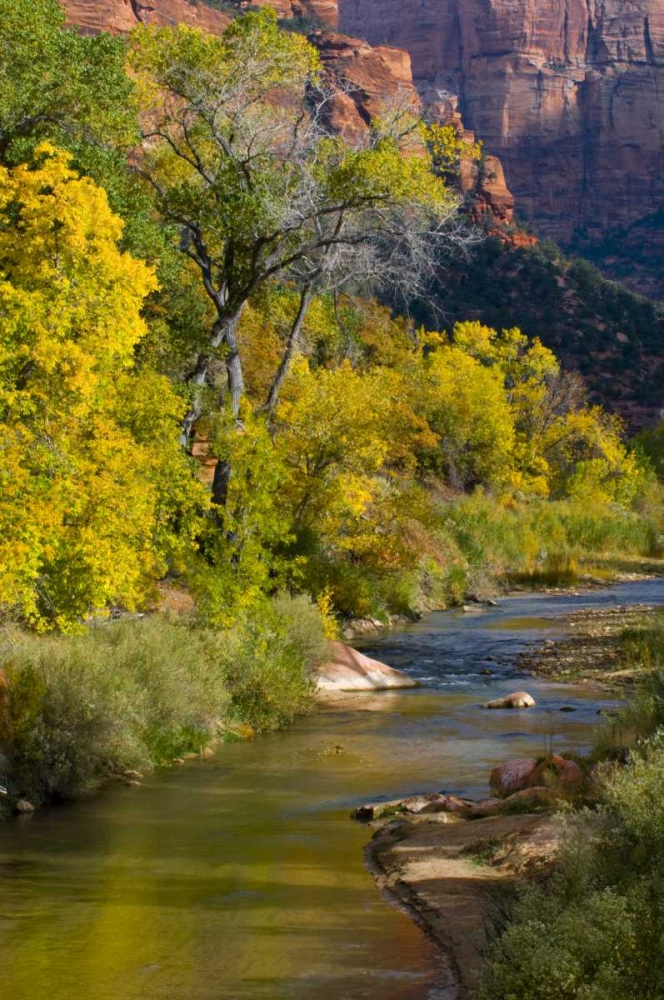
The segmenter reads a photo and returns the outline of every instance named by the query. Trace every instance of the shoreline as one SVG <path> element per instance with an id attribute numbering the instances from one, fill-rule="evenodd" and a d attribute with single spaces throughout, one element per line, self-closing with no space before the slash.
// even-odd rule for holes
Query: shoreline
<path id="1" fill-rule="evenodd" d="M 536 812 L 513 816 L 496 816 L 473 820 L 457 820 L 448 815 L 392 821 L 378 828 L 365 850 L 365 865 L 373 876 L 378 889 L 394 900 L 438 947 L 455 981 L 455 1000 L 472 1000 L 478 987 L 492 899 L 500 892 L 514 885 L 524 864 L 537 865 L 548 864 L 559 843 L 561 832 L 552 817 Z M 478 860 L 499 844 L 506 849 L 506 856 L 498 866 Z"/>
<path id="2" fill-rule="evenodd" d="M 562 837 L 562 828 L 553 806 L 547 812 L 500 815 L 474 819 L 447 813 L 373 820 L 374 834 L 365 848 L 365 864 L 373 876 L 378 889 L 396 900 L 450 962 L 457 979 L 457 1000 L 471 1000 L 476 996 L 482 964 L 482 947 L 488 942 L 487 925 L 491 923 L 492 897 L 511 888 L 519 878 L 532 879 L 553 866 Z M 629 690 L 644 672 L 637 668 L 619 669 L 619 639 L 626 628 L 636 627 L 662 613 L 662 605 L 645 604 L 572 612 L 554 619 L 562 624 L 567 634 L 556 640 L 548 639 L 516 658 L 516 664 L 524 673 L 571 685 L 595 686 L 599 690 Z"/>

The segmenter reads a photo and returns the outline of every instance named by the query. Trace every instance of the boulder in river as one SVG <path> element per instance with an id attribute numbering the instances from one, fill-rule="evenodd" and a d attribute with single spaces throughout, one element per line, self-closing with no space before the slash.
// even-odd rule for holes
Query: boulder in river
<path id="1" fill-rule="evenodd" d="M 35 810 L 35 806 L 26 799 L 21 799 L 16 802 L 14 808 L 15 812 L 19 814 L 27 815 L 33 813 Z"/>
<path id="2" fill-rule="evenodd" d="M 318 667 L 314 676 L 320 691 L 352 691 L 381 690 L 418 687 L 418 682 L 386 664 L 371 658 L 343 643 L 336 641 L 330 643 L 331 658 Z"/>
<path id="3" fill-rule="evenodd" d="M 581 790 L 585 781 L 583 772 L 577 763 L 552 753 L 539 761 L 533 758 L 514 758 L 495 768 L 490 774 L 490 786 L 493 796 L 503 799 L 530 788 L 544 787 L 560 794 L 574 794 Z"/>
<path id="4" fill-rule="evenodd" d="M 502 698 L 485 703 L 482 707 L 486 709 L 520 709 L 534 707 L 536 703 L 532 696 L 526 692 L 522 691 L 518 691 L 510 694 Z"/>
<path id="5" fill-rule="evenodd" d="M 455 796 L 448 796 L 443 793 L 430 793 L 426 794 L 411 796 L 407 798 L 377 803 L 372 803 L 361 806 L 352 813 L 352 818 L 363 821 L 371 821 L 381 818 L 402 815 L 427 815 L 443 813 L 461 813 L 466 811 L 474 804 L 469 800 L 462 800 Z"/>

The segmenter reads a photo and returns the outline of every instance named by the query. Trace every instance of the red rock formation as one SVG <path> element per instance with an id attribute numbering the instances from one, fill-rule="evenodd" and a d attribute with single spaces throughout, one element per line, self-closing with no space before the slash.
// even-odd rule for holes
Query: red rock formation
<path id="1" fill-rule="evenodd" d="M 215 33 L 222 30 L 230 18 L 219 10 L 209 6 L 202 0 L 118 0 L 62 0 L 71 23 L 89 32 L 99 32 L 105 30 L 122 33 L 129 31 L 139 23 L 166 24 L 184 23 L 198 26 Z M 332 28 L 336 27 L 338 20 L 338 9 L 336 0 L 254 0 L 252 6 L 271 6 L 282 18 L 301 18 Z M 238 12 L 244 6 L 249 6 L 249 1 L 237 0 Z"/>
<path id="2" fill-rule="evenodd" d="M 198 26 L 214 33 L 220 32 L 229 22 L 229 18 L 220 11 L 207 6 L 203 2 L 193 3 L 188 0 L 62 0 L 69 22 L 85 31 L 93 33 L 108 31 L 122 33 L 127 32 L 140 23 L 163 25 L 182 23 Z"/>
<path id="3" fill-rule="evenodd" d="M 631 222 L 655 210 L 664 201 L 664 98 L 664 0 L 472 0 L 340 0 L 340 27 L 373 43 L 396 45 L 411 52 L 416 84 L 425 98 L 460 99 L 465 121 L 504 164 L 508 184 L 515 192 L 520 215 L 536 220 L 541 231 L 565 243 L 579 227 L 599 236 L 612 226 Z"/>
<path id="4" fill-rule="evenodd" d="M 406 52 L 387 47 L 372 47 L 359 39 L 329 32 L 314 32 L 308 38 L 318 48 L 325 73 L 339 84 L 339 90 L 332 103 L 330 124 L 349 138 L 360 137 L 366 130 L 371 119 L 393 100 L 406 101 L 419 109 L 420 99 L 413 85 L 410 58 Z"/>
<path id="5" fill-rule="evenodd" d="M 351 139 L 361 135 L 374 115 L 392 101 L 408 101 L 419 108 L 420 98 L 414 84 L 410 57 L 407 51 L 389 46 L 372 46 L 362 40 L 328 31 L 316 30 L 308 37 L 319 50 L 324 70 L 342 85 L 333 103 L 330 119 L 331 125 Z M 214 33 L 222 32 L 230 19 L 218 10 L 187 0 L 63 0 L 69 22 L 88 32 L 108 31 L 125 33 L 140 23 L 163 25 L 183 23 L 199 26 Z M 514 199 L 506 184 L 501 162 L 495 156 L 486 156 L 482 165 L 469 161 L 462 166 L 461 191 L 473 201 L 473 218 L 507 238 L 507 229 L 513 221 Z M 309 18 L 333 25 L 337 19 L 337 0 L 257 0 L 257 5 L 274 7 L 280 16 Z M 475 143 L 475 134 L 465 129 L 454 98 L 440 98 L 430 110 L 439 121 L 453 124 L 469 143 Z"/>
<path id="6" fill-rule="evenodd" d="M 405 101 L 420 109 L 421 102 L 413 83 L 410 56 L 403 50 L 385 46 L 370 46 L 362 40 L 328 32 L 315 32 L 309 36 L 320 52 L 322 64 L 327 73 L 342 85 L 332 104 L 331 125 L 350 138 L 361 136 L 373 116 L 392 101 Z M 460 179 L 461 192 L 472 205 L 471 211 L 474 221 L 505 239 L 520 245 L 532 245 L 534 238 L 512 232 L 515 200 L 507 186 L 502 165 L 497 156 L 485 155 L 480 164 L 470 158 L 462 163 Z M 475 133 L 465 128 L 455 100 L 440 100 L 428 108 L 430 115 L 439 122 L 452 125 L 470 146 L 476 142 Z"/>

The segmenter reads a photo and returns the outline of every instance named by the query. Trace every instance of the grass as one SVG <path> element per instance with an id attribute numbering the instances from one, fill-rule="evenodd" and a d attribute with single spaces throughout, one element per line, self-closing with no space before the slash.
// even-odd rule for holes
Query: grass
<path id="1" fill-rule="evenodd" d="M 109 623 L 73 637 L 42 637 L 15 631 L 7 632 L 0 647 L 0 665 L 10 688 L 0 715 L 0 784 L 10 792 L 4 803 L 26 798 L 34 804 L 71 798 L 91 790 L 106 776 L 128 769 L 149 768 L 197 751 L 238 732 L 260 732 L 285 726 L 312 704 L 312 690 L 308 669 L 325 653 L 325 638 L 319 613 L 307 598 L 280 597 L 266 603 L 260 614 L 223 633 L 158 616 L 143 620 Z"/>

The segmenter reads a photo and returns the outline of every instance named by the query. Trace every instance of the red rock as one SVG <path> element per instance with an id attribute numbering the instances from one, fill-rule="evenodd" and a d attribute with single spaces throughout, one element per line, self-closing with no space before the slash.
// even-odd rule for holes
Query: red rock
<path id="1" fill-rule="evenodd" d="M 663 147 L 664 115 L 664 0 L 536 0 L 347 0 L 339 0 L 339 27 L 374 44 L 390 44 L 407 50 L 411 54 L 416 85 L 426 100 L 461 102 L 467 126 L 475 131 L 491 154 L 500 156 L 522 217 L 535 220 L 540 233 L 567 242 L 579 226 L 598 236 L 610 227 L 637 221 L 660 207 L 664 193 Z"/>
<path id="2" fill-rule="evenodd" d="M 491 790 L 494 796 L 504 798 L 528 787 L 532 776 L 537 767 L 537 760 L 533 758 L 514 758 L 496 767 L 491 773 L 489 782 Z"/>
<path id="3" fill-rule="evenodd" d="M 554 754 L 549 756 L 536 767 L 528 782 L 529 786 L 540 786 L 553 787 L 566 792 L 578 792 L 584 784 L 584 776 L 583 772 L 577 763 Z"/>
<path id="4" fill-rule="evenodd" d="M 373 117 L 393 100 L 406 101 L 419 109 L 420 99 L 413 82 L 410 54 L 403 49 L 381 44 L 373 46 L 362 40 L 328 30 L 314 30 L 309 37 L 320 53 L 322 63 L 329 80 L 342 84 L 331 105 L 330 125 L 352 141 L 361 138 Z M 62 0 L 70 23 L 89 33 L 101 32 L 128 33 L 138 24 L 171 25 L 182 23 L 200 27 L 215 34 L 221 34 L 230 21 L 229 16 L 199 0 L 195 3 L 190 0 Z M 504 238 L 514 241 L 503 228 L 512 222 L 514 199 L 505 182 L 504 172 L 497 157 L 487 156 L 481 171 L 475 162 L 466 164 L 462 181 L 463 193 L 473 197 L 473 218 Z M 334 30 L 338 22 L 338 6 L 336 0 L 259 0 L 252 6 L 270 6 L 283 18 L 304 18 Z M 439 101 L 433 116 L 444 122 L 452 121 L 469 143 L 474 141 L 474 134 L 465 130 L 455 102 Z"/>
<path id="5" fill-rule="evenodd" d="M 63 0 L 63 5 L 70 23 L 90 33 L 106 31 L 114 33 L 126 33 L 141 23 L 159 25 L 183 23 L 200 27 L 213 33 L 220 33 L 230 21 L 229 17 L 218 10 L 207 6 L 203 2 L 193 3 L 188 0 Z"/>

